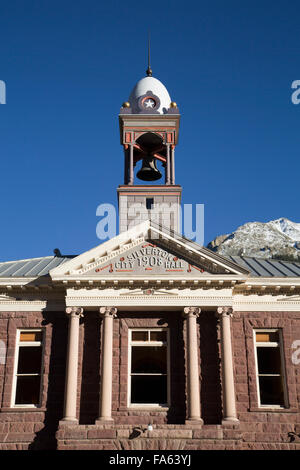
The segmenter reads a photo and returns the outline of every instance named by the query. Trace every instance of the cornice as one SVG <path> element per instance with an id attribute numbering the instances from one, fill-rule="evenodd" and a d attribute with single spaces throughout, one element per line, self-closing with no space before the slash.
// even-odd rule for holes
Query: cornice
<path id="1" fill-rule="evenodd" d="M 38 311 L 36 312 L 45 311 L 64 311 L 65 307 L 65 300 L 38 301 L 40 300 L 35 301 L 27 300 L 0 300 L 0 312 L 29 312 Z"/>
<path id="2" fill-rule="evenodd" d="M 145 308 L 154 306 L 166 308 L 166 307 L 193 306 L 197 301 L 198 305 L 205 306 L 227 305 L 230 301 L 231 297 L 203 297 L 199 298 L 191 296 L 184 296 L 176 298 L 172 296 L 156 296 L 154 295 L 150 298 L 145 296 L 145 298 L 140 297 L 136 298 L 129 296 L 117 296 L 113 297 L 109 296 L 89 297 L 66 297 L 66 306 L 73 306 L 78 305 L 78 303 L 84 307 L 93 307 L 95 308 L 104 303 L 109 306 L 124 307 L 132 306 L 140 308 L 144 307 Z"/>

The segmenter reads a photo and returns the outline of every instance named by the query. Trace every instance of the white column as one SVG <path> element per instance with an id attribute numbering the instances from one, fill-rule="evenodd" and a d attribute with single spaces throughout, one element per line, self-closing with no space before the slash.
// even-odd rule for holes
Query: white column
<path id="1" fill-rule="evenodd" d="M 184 316 L 187 322 L 187 377 L 188 385 L 187 389 L 188 397 L 187 395 L 188 407 L 188 417 L 187 422 L 197 422 L 202 424 L 203 420 L 201 419 L 200 404 L 199 374 L 198 355 L 197 326 L 197 318 L 202 310 L 197 307 L 184 307 Z"/>
<path id="2" fill-rule="evenodd" d="M 170 145 L 168 144 L 166 145 L 167 149 L 166 161 L 165 174 L 165 183 L 168 185 L 170 185 Z"/>
<path id="3" fill-rule="evenodd" d="M 112 412 L 112 375 L 113 341 L 113 319 L 116 315 L 118 309 L 114 307 L 100 307 L 100 313 L 103 317 L 103 323 L 102 354 L 101 395 L 100 398 L 100 408 L 99 421 L 113 421 L 111 414 Z"/>
<path id="4" fill-rule="evenodd" d="M 232 307 L 219 307 L 217 311 L 221 319 L 221 343 L 222 365 L 223 387 L 223 422 L 238 422 L 236 411 L 235 394 L 234 379 L 231 334 L 231 319 L 233 311 Z"/>
<path id="5" fill-rule="evenodd" d="M 128 145 L 124 145 L 124 185 L 128 185 L 129 181 L 129 156 Z"/>
<path id="6" fill-rule="evenodd" d="M 173 145 L 171 145 L 171 185 L 175 185 L 175 146 Z"/>
<path id="7" fill-rule="evenodd" d="M 134 183 L 134 172 L 133 155 L 133 144 L 130 144 L 129 147 L 130 151 L 129 156 L 129 185 L 133 185 Z"/>
<path id="8" fill-rule="evenodd" d="M 69 317 L 68 345 L 67 354 L 66 376 L 65 389 L 65 395 L 64 416 L 63 421 L 79 422 L 76 416 L 77 400 L 78 365 L 79 332 L 79 323 L 80 319 L 83 315 L 83 309 L 78 307 L 66 307 L 66 313 Z"/>

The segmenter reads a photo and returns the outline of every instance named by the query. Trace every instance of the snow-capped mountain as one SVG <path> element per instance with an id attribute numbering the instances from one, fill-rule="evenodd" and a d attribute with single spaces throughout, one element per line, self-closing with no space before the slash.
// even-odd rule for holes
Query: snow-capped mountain
<path id="1" fill-rule="evenodd" d="M 206 246 L 210 249 L 217 252 L 222 255 L 229 256 L 233 255 L 280 259 L 292 261 L 300 261 L 300 223 L 296 223 L 291 221 L 286 218 L 281 218 L 266 223 L 256 222 L 250 222 L 240 226 L 237 230 L 230 234 L 218 236 Z"/>

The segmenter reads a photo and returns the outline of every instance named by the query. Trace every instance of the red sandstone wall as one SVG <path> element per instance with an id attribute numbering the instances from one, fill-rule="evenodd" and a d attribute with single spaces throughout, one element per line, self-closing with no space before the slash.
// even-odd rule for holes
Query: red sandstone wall
<path id="1" fill-rule="evenodd" d="M 220 350 L 216 320 L 213 312 L 202 312 L 198 321 L 200 377 L 201 383 L 201 403 L 204 426 L 202 430 L 194 431 L 186 442 L 180 441 L 181 449 L 214 448 L 217 444 L 219 448 L 293 448 L 300 440 L 296 434 L 300 434 L 300 366 L 292 363 L 292 342 L 300 338 L 300 324 L 299 313 L 283 312 L 235 313 L 232 323 L 232 333 L 237 409 L 240 422 L 239 430 L 227 428 L 221 432 L 219 428 L 222 414 Z M 0 312 L 0 340 L 4 340 L 7 345 L 6 365 L 0 364 L 0 449 L 56 448 L 55 434 L 63 414 L 63 405 L 67 336 L 67 319 L 64 312 Z M 107 446 L 120 449 L 120 440 L 128 431 L 121 427 L 149 423 L 149 412 L 131 411 L 127 408 L 128 327 L 141 327 L 168 326 L 171 331 L 171 371 L 172 407 L 169 412 L 152 411 L 151 418 L 152 423 L 184 423 L 186 412 L 185 344 L 186 340 L 185 328 L 180 313 L 169 312 L 161 314 L 119 314 L 114 323 L 113 378 L 113 413 L 116 425 L 120 427 L 113 442 L 108 440 Z M 100 436 L 101 432 L 88 428 L 95 422 L 99 412 L 99 387 L 101 372 L 101 321 L 97 312 L 86 312 L 80 326 L 79 375 L 78 382 L 78 417 L 81 425 L 77 431 L 81 433 L 83 442 L 73 436 L 73 446 L 84 446 L 84 440 L 93 438 L 91 432 Z M 282 328 L 289 402 L 291 407 L 287 410 L 269 411 L 258 409 L 252 329 L 257 327 Z M 45 350 L 44 354 L 42 407 L 38 410 L 10 410 L 10 405 L 16 334 L 17 328 L 43 327 L 45 331 Z M 171 448 L 176 445 L 174 440 L 169 440 L 167 445 Z M 148 439 L 147 448 L 155 442 Z M 123 442 L 122 446 L 135 446 Z M 103 443 L 97 443 L 99 449 Z M 226 446 L 222 440 L 226 439 Z"/>
<path id="2" fill-rule="evenodd" d="M 0 339 L 5 341 L 7 348 L 6 365 L 0 365 L 0 389 L 1 393 L 0 428 L 0 449 L 31 448 L 56 448 L 55 433 L 63 411 L 67 332 L 67 319 L 63 312 L 44 313 L 36 312 L 0 312 Z M 10 408 L 16 339 L 16 332 L 18 328 L 38 328 L 42 327 L 45 333 L 42 386 L 42 401 L 40 409 L 28 409 L 24 411 Z"/>
<path id="3" fill-rule="evenodd" d="M 298 312 L 240 312 L 235 312 L 232 324 L 232 332 L 237 408 L 243 439 L 248 442 L 248 448 L 255 447 L 255 442 L 287 442 L 291 440 L 287 434 L 291 432 L 300 433 L 300 365 L 293 364 L 292 359 L 293 350 L 291 348 L 292 342 L 300 338 L 300 320 Z M 287 389 L 290 408 L 283 410 L 265 411 L 258 407 L 254 354 L 253 333 L 253 328 L 282 328 L 283 346 L 286 369 Z M 296 441 L 300 440 L 297 435 Z"/>

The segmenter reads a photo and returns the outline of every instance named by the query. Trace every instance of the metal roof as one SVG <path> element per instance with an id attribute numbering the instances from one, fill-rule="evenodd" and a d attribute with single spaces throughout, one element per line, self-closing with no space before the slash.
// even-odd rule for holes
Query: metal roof
<path id="1" fill-rule="evenodd" d="M 269 259 L 265 259 L 253 257 L 233 256 L 228 256 L 227 258 L 233 261 L 237 264 L 249 270 L 252 276 L 259 277 L 300 277 L 300 262 L 290 262 L 281 260 Z"/>
<path id="2" fill-rule="evenodd" d="M 75 257 L 75 256 L 49 256 L 44 257 L 5 262 L 0 262 L 0 278 L 5 278 L 10 277 L 19 278 L 23 277 L 28 278 L 33 278 L 46 275 L 48 274 L 50 270 L 58 266 Z M 290 262 L 279 260 L 255 258 L 256 257 L 227 256 L 226 258 L 245 268 L 255 277 L 300 277 L 300 262 Z"/>
<path id="3" fill-rule="evenodd" d="M 48 274 L 50 270 L 64 263 L 74 256 L 48 256 L 46 257 L 35 258 L 22 260 L 4 262 L 0 262 L 0 278 L 13 277 L 19 278 L 20 277 L 33 278 L 46 275 Z"/>

